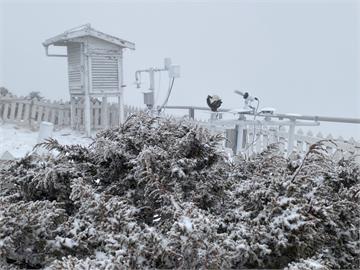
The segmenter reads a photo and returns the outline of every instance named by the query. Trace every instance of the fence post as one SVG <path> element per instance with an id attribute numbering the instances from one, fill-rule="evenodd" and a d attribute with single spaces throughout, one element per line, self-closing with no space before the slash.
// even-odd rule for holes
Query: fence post
<path id="1" fill-rule="evenodd" d="M 285 127 L 284 126 L 280 126 L 279 130 L 279 134 L 278 139 L 280 151 L 285 154 L 285 150 L 286 136 L 284 135 L 285 129 Z"/>
<path id="2" fill-rule="evenodd" d="M 195 111 L 194 108 L 189 108 L 189 118 L 193 120 L 194 120 L 195 116 L 194 118 L 195 115 Z"/>
<path id="3" fill-rule="evenodd" d="M 16 103 L 14 100 L 11 104 L 10 119 L 11 122 L 14 122 L 15 120 L 16 104 Z"/>
<path id="4" fill-rule="evenodd" d="M 30 101 L 25 104 L 24 119 L 23 117 L 24 123 L 26 123 L 30 124 L 30 117 L 31 105 L 31 101 Z"/>
<path id="5" fill-rule="evenodd" d="M 22 115 L 24 104 L 21 102 L 18 103 L 18 108 L 17 112 L 16 121 L 21 122 L 22 120 Z"/>
<path id="6" fill-rule="evenodd" d="M 75 127 L 75 99 L 72 95 L 70 98 L 70 121 L 71 129 L 74 129 Z"/>
<path id="7" fill-rule="evenodd" d="M 255 140 L 255 145 L 256 153 L 260 153 L 263 149 L 262 147 L 262 143 L 261 136 L 262 136 L 261 131 L 260 129 L 256 129 L 255 135 L 256 133 Z"/>
<path id="8" fill-rule="evenodd" d="M 289 127 L 289 131 L 288 144 L 287 155 L 289 156 L 292 152 L 294 147 L 295 131 L 296 120 L 295 119 L 291 119 L 291 123 Z"/>
<path id="9" fill-rule="evenodd" d="M 246 145 L 246 140 L 245 129 L 243 125 L 241 124 L 239 124 L 235 127 L 237 131 L 236 148 L 236 154 L 240 153 L 244 148 L 244 145 Z"/>

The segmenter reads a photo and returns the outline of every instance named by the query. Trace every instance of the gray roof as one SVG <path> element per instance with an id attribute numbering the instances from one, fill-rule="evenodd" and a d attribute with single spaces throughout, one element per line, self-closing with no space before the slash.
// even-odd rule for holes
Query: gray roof
<path id="1" fill-rule="evenodd" d="M 116 45 L 123 48 L 135 49 L 135 43 L 131 42 L 112 36 L 96 30 L 92 28 L 90 24 L 87 24 L 68 30 L 61 34 L 46 40 L 43 44 L 46 47 L 50 45 L 55 45 L 62 46 L 66 45 L 66 42 L 70 42 L 75 39 L 81 37 L 89 36 L 97 38 L 108 42 Z"/>

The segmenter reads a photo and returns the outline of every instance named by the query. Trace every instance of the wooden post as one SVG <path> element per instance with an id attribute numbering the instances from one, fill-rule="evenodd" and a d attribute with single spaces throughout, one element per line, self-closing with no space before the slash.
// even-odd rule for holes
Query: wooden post
<path id="1" fill-rule="evenodd" d="M 70 123 L 72 129 L 75 129 L 76 124 L 75 121 L 75 111 L 76 113 L 75 106 L 75 99 L 71 94 L 70 101 L 70 121 L 71 125 Z"/>
<path id="2" fill-rule="evenodd" d="M 4 108 L 3 115 L 2 119 L 4 120 L 5 123 L 8 119 L 9 104 L 10 103 L 5 103 Z"/>
<path id="3" fill-rule="evenodd" d="M 34 129 L 35 127 L 35 122 L 36 118 L 35 120 L 37 109 L 37 103 L 36 99 L 32 99 L 31 102 L 31 111 L 29 119 L 29 125 L 31 129 Z"/>
<path id="4" fill-rule="evenodd" d="M 24 122 L 30 123 L 30 117 L 31 101 L 27 101 L 26 105 L 25 105 L 24 120 L 23 118 Z"/>
<path id="5" fill-rule="evenodd" d="M 49 106 L 45 106 L 44 109 L 44 117 L 43 121 L 48 122 L 49 122 L 49 118 L 50 108 Z"/>
<path id="6" fill-rule="evenodd" d="M 91 135 L 91 117 L 90 112 L 91 108 L 90 103 L 90 96 L 87 94 L 85 94 L 84 101 L 84 123 L 86 135 L 89 136 Z"/>
<path id="7" fill-rule="evenodd" d="M 64 117 L 65 111 L 62 109 L 61 108 L 58 112 L 58 121 L 57 125 L 60 127 L 64 126 Z"/>
<path id="8" fill-rule="evenodd" d="M 36 107 L 38 108 L 37 113 L 38 113 L 37 116 L 36 123 L 37 121 L 37 125 L 38 127 L 41 122 L 43 118 L 43 114 L 44 108 L 42 105 L 43 104 L 38 104 L 40 105 Z"/>
<path id="9" fill-rule="evenodd" d="M 256 129 L 255 135 L 256 133 L 255 140 L 255 145 L 256 153 L 260 153 L 263 149 L 262 146 L 261 135 L 262 137 L 261 132 L 261 130 L 260 129 Z"/>
<path id="10" fill-rule="evenodd" d="M 235 153 L 236 155 L 236 146 L 237 132 L 236 128 L 232 129 L 227 129 L 225 130 L 226 134 L 225 136 L 226 138 L 225 143 L 225 147 L 228 148 L 232 149 L 234 155 Z"/>
<path id="11" fill-rule="evenodd" d="M 189 118 L 193 120 L 194 120 L 195 110 L 194 108 L 189 108 Z"/>
<path id="12" fill-rule="evenodd" d="M 16 106 L 16 101 L 13 101 L 11 104 L 10 119 L 11 122 L 15 122 L 15 118 Z"/>
<path id="13" fill-rule="evenodd" d="M 58 110 L 57 105 L 59 105 L 55 103 L 56 107 L 54 106 L 51 110 L 51 115 L 50 122 L 54 124 L 55 125 L 56 114 Z"/>
<path id="14" fill-rule="evenodd" d="M 24 104 L 21 102 L 19 102 L 18 105 L 17 116 L 16 120 L 19 122 L 21 122 L 22 118 L 22 113 Z"/>
<path id="15" fill-rule="evenodd" d="M 107 97 L 105 96 L 102 97 L 101 112 L 101 122 L 102 128 L 108 128 L 109 125 L 108 120 L 108 110 Z"/>

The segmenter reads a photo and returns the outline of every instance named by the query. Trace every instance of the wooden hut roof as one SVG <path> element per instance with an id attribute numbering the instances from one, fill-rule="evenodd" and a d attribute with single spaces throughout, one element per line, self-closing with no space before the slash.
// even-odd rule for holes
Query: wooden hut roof
<path id="1" fill-rule="evenodd" d="M 131 42 L 112 36 L 96 30 L 92 28 L 90 24 L 86 24 L 66 31 L 63 33 L 53 37 L 46 40 L 43 44 L 46 47 L 50 45 L 61 46 L 66 46 L 68 42 L 75 41 L 77 38 L 89 36 L 97 38 L 108 42 L 116 45 L 123 48 L 128 48 L 134 50 L 136 45 L 132 42 Z"/>

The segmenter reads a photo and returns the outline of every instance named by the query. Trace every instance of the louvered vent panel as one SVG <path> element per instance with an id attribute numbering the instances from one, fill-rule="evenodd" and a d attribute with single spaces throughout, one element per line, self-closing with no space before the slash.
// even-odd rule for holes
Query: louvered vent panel
<path id="1" fill-rule="evenodd" d="M 70 44 L 72 45 L 68 45 L 68 70 L 69 84 L 70 90 L 80 90 L 82 82 L 81 81 L 81 45 L 79 44 Z"/>
<path id="2" fill-rule="evenodd" d="M 92 66 L 92 88 L 94 92 L 103 91 L 117 91 L 119 87 L 118 82 L 118 62 L 117 58 L 113 56 L 97 55 L 93 55 L 91 60 Z"/>

